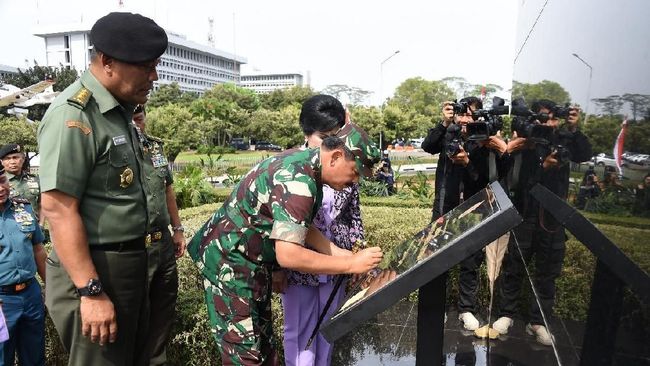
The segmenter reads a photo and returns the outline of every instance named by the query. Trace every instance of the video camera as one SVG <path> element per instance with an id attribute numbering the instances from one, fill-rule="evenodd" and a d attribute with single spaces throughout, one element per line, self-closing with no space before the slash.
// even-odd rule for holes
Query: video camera
<path id="1" fill-rule="evenodd" d="M 528 109 L 525 105 L 522 99 L 514 99 L 511 113 L 516 116 L 512 122 L 512 131 L 517 131 L 517 136 L 529 139 L 534 142 L 537 155 L 543 159 L 554 152 L 559 165 L 567 164 L 571 158 L 571 153 L 567 146 L 573 137 L 573 133 L 567 130 L 555 129 L 553 127 L 542 124 L 549 120 L 551 114 L 543 113 L 536 113 Z M 572 108 L 567 106 L 563 107 L 554 107 L 552 113 L 555 118 L 567 118 Z"/>
<path id="2" fill-rule="evenodd" d="M 570 113 L 573 108 L 568 104 L 564 106 L 556 106 L 548 113 L 536 113 L 529 109 L 525 104 L 522 98 L 518 98 L 513 101 L 512 106 L 511 114 L 520 117 L 526 117 L 530 121 L 539 121 L 539 123 L 546 123 L 550 118 L 551 113 L 554 118 L 561 119 L 565 119 L 569 117 Z"/>
<path id="3" fill-rule="evenodd" d="M 494 135 L 503 128 L 503 119 L 499 116 L 509 114 L 509 106 L 505 106 L 505 100 L 498 97 L 493 98 L 492 108 L 488 110 L 480 109 L 473 112 L 472 117 L 475 122 L 466 125 L 467 137 L 468 140 L 479 141 L 483 141 Z M 483 120 L 478 120 L 483 117 Z"/>
<path id="4" fill-rule="evenodd" d="M 509 106 L 505 106 L 505 100 L 498 97 L 493 97 L 492 109 L 480 109 L 472 111 L 472 117 L 474 121 L 478 120 L 482 117 L 485 119 L 491 118 L 492 116 L 505 115 L 509 113 Z M 464 114 L 469 112 L 467 111 L 471 111 L 470 104 L 464 102 L 460 102 L 454 101 L 451 105 L 453 108 L 455 114 Z"/>

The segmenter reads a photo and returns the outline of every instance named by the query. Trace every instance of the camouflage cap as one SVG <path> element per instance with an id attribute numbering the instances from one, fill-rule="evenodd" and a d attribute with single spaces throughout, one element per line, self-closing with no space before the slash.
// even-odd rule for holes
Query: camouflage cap
<path id="1" fill-rule="evenodd" d="M 20 153 L 22 150 L 20 145 L 16 144 L 8 144 L 1 147 L 0 148 L 0 159 L 4 158 L 7 155 L 15 153 Z"/>
<path id="2" fill-rule="evenodd" d="M 336 136 L 342 139 L 355 156 L 358 172 L 363 176 L 368 177 L 372 176 L 372 167 L 381 159 L 381 153 L 379 149 L 364 130 L 357 125 L 351 122 L 347 122 L 339 131 Z"/>

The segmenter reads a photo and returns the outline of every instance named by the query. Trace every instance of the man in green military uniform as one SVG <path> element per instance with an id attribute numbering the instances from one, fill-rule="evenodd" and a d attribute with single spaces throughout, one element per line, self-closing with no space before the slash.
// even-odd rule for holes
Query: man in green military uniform
<path id="1" fill-rule="evenodd" d="M 47 260 L 46 304 L 63 344 L 70 353 L 69 365 L 134 365 L 145 342 L 138 337 L 146 323 L 147 255 L 146 246 L 156 234 L 149 225 L 148 218 L 158 199 L 147 182 L 144 169 L 143 147 L 132 124 L 132 114 L 136 105 L 145 103 L 155 80 L 158 60 L 168 46 L 166 32 L 149 18 L 129 13 L 110 13 L 95 22 L 90 34 L 94 49 L 89 70 L 56 98 L 47 111 L 38 131 L 41 165 L 42 212 L 50 224 L 54 251 Z"/>
<path id="2" fill-rule="evenodd" d="M 323 274 L 364 273 L 376 266 L 383 255 L 378 247 L 369 248 L 354 254 L 338 247 L 323 236 L 311 223 L 321 204 L 323 183 L 339 191 L 356 182 L 363 165 L 338 137 L 326 137 L 319 149 L 290 150 L 264 160 L 250 171 L 238 184 L 229 198 L 192 239 L 188 251 L 206 279 L 204 283 L 211 325 L 220 352 L 223 365 L 247 365 L 278 364 L 277 355 L 272 347 L 271 296 L 271 272 L 275 265 L 304 272 Z M 306 249 L 307 245 L 315 250 Z"/>
<path id="3" fill-rule="evenodd" d="M 39 223 L 42 225 L 43 221 L 40 214 L 40 189 L 38 177 L 25 171 L 24 167 L 26 156 L 21 146 L 17 144 L 8 144 L 0 147 L 0 159 L 8 177 L 11 190 L 11 197 L 22 197 L 28 199 L 34 212 L 39 219 Z"/>
<path id="4" fill-rule="evenodd" d="M 155 231 L 151 245 L 148 250 L 148 278 L 149 326 L 146 330 L 146 343 L 141 354 L 141 364 L 148 365 L 164 365 L 166 361 L 165 347 L 172 328 L 174 313 L 178 290 L 178 275 L 176 260 L 184 254 L 185 246 L 184 230 L 180 219 L 174 191 L 172 186 L 173 180 L 163 148 L 163 141 L 152 136 L 146 134 L 146 112 L 144 106 L 138 105 L 134 111 L 133 119 L 138 137 L 144 149 L 144 161 L 143 168 L 150 188 L 157 200 L 152 201 L 149 217 L 149 227 Z M 171 223 L 173 235 L 168 231 Z"/>

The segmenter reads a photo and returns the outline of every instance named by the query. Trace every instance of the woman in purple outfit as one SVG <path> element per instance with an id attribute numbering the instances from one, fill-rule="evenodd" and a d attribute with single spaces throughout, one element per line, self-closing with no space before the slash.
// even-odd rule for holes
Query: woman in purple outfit
<path id="1" fill-rule="evenodd" d="M 329 365 L 331 358 L 331 346 L 319 333 L 307 351 L 305 347 L 332 290 L 337 276 L 308 274 L 292 271 L 285 271 L 284 275 L 274 276 L 274 289 L 278 292 L 283 292 L 282 299 L 284 314 L 284 353 L 287 366 Z M 355 242 L 364 238 L 364 231 L 360 214 L 358 185 L 356 184 L 341 191 L 336 191 L 326 185 L 323 186 L 323 194 L 322 205 L 314 220 L 313 224 L 329 239 L 339 247 L 350 250 Z M 346 123 L 346 112 L 342 105 L 336 98 L 325 95 L 315 95 L 303 104 L 300 116 L 300 125 L 304 133 L 307 147 L 319 147 L 324 137 L 337 134 Z M 345 293 L 345 282 L 339 289 L 324 319 L 328 319 L 337 308 Z"/>

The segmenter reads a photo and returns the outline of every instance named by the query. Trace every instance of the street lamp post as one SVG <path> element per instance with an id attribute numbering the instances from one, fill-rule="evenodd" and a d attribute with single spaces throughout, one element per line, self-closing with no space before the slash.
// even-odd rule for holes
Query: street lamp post
<path id="1" fill-rule="evenodd" d="M 384 99 L 383 98 L 383 67 L 386 62 L 399 53 L 400 53 L 400 50 L 395 50 L 390 56 L 383 60 L 380 64 L 380 76 L 379 99 L 379 106 L 382 119 L 383 119 L 383 109 L 382 107 Z M 380 149 L 383 149 L 383 144 L 382 146 L 383 140 L 383 131 L 380 131 L 379 138 L 379 145 Z"/>
<path id="2" fill-rule="evenodd" d="M 399 53 L 400 53 L 400 50 L 395 50 L 390 56 L 383 60 L 380 64 L 380 84 L 379 97 L 380 107 L 383 103 L 383 67 L 386 62 Z"/>
<path id="3" fill-rule="evenodd" d="M 582 62 L 584 65 L 588 67 L 590 71 L 589 76 L 589 80 L 587 92 L 587 103 L 585 109 L 585 119 L 584 123 L 586 126 L 589 116 L 589 111 L 590 97 L 590 93 L 592 78 L 593 67 L 589 64 L 577 54 L 573 53 L 572 55 Z"/>

